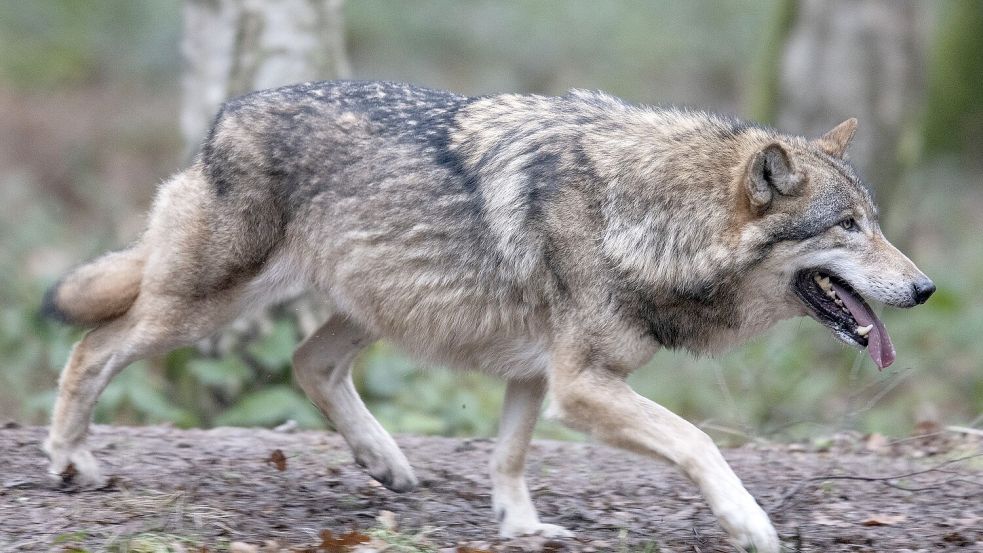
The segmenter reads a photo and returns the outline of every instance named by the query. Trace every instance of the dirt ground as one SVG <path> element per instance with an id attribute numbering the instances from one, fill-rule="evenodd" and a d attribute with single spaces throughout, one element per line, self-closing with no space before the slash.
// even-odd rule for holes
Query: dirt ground
<path id="1" fill-rule="evenodd" d="M 419 489 L 402 495 L 387 491 L 354 465 L 342 438 L 330 432 L 279 432 L 257 429 L 180 430 L 167 427 L 96 427 L 90 440 L 112 483 L 104 490 L 82 491 L 48 480 L 40 444 L 45 429 L 8 424 L 0 433 L 0 551 L 227 551 L 278 551 L 440 551 L 464 553 L 541 551 L 690 552 L 732 551 L 695 487 L 670 467 L 597 445 L 538 441 L 533 446 L 528 469 L 529 483 L 542 519 L 575 530 L 576 539 L 497 539 L 486 469 L 493 441 L 411 437 L 398 439 L 422 482 Z M 891 442 L 882 438 L 847 435 L 809 445 L 756 443 L 724 453 L 746 485 L 770 514 L 788 551 L 983 551 L 983 441 L 973 434 L 942 430 L 932 435 Z M 274 451 L 283 452 L 279 468 Z"/>

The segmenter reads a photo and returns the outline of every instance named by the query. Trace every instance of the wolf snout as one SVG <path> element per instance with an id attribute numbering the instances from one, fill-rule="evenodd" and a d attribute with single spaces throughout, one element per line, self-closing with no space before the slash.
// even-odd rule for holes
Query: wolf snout
<path id="1" fill-rule="evenodd" d="M 913 283 L 913 297 L 917 305 L 924 304 L 936 290 L 935 283 L 926 277 Z"/>

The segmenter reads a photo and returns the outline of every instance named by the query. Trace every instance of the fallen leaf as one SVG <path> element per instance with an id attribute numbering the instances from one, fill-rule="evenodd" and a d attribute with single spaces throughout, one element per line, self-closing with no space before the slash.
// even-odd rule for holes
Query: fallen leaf
<path id="1" fill-rule="evenodd" d="M 270 456 L 266 461 L 268 463 L 273 464 L 278 471 L 282 471 L 286 470 L 287 466 L 287 459 L 281 449 L 275 449 Z"/>
<path id="2" fill-rule="evenodd" d="M 935 434 L 941 430 L 941 426 L 938 421 L 930 420 L 923 420 L 916 423 L 913 434 L 915 436 L 921 436 Z"/>
<path id="3" fill-rule="evenodd" d="M 559 553 L 567 550 L 566 546 L 563 542 L 552 540 L 544 543 L 542 549 L 543 553 Z"/>
<path id="4" fill-rule="evenodd" d="M 906 515 L 901 514 L 897 515 L 876 515 L 869 517 L 861 523 L 865 526 L 888 526 L 897 524 L 903 522 L 907 519 Z"/>
<path id="5" fill-rule="evenodd" d="M 371 541 L 371 537 L 353 530 L 335 537 L 333 533 L 329 530 L 321 530 L 320 535 L 322 542 L 316 549 L 322 550 L 328 553 L 346 553 L 352 550 L 352 546 L 362 544 Z"/>

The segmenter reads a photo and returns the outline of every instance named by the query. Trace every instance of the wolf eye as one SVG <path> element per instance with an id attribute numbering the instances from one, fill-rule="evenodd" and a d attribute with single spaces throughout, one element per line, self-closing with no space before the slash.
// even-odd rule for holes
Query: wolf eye
<path id="1" fill-rule="evenodd" d="M 855 229 L 855 218 L 849 217 L 844 219 L 838 223 L 840 227 L 846 230 L 850 231 Z"/>

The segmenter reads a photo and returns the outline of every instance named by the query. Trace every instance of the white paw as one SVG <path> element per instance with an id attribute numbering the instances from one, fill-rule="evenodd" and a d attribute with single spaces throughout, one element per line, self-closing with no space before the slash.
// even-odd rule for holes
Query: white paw
<path id="1" fill-rule="evenodd" d="M 533 535 L 537 535 L 549 538 L 571 538 L 575 535 L 570 531 L 563 527 L 558 525 L 543 523 L 536 521 L 524 523 L 519 522 L 515 523 L 504 521 L 501 526 L 500 533 L 501 537 L 508 538 Z"/>
<path id="2" fill-rule="evenodd" d="M 45 442 L 43 447 L 50 460 L 48 472 L 51 478 L 59 482 L 69 482 L 84 488 L 101 488 L 107 485 L 107 480 L 102 474 L 97 461 L 88 449 L 82 446 L 73 447 L 57 446 L 49 439 Z"/>
<path id="3" fill-rule="evenodd" d="M 760 553 L 779 553 L 781 545 L 776 531 L 764 511 L 756 504 L 739 510 L 732 510 L 718 517 L 721 524 L 731 537 L 731 543 L 741 551 Z"/>

